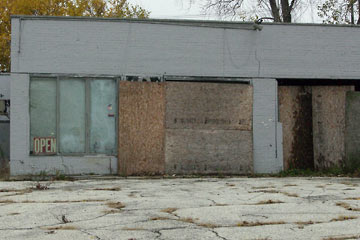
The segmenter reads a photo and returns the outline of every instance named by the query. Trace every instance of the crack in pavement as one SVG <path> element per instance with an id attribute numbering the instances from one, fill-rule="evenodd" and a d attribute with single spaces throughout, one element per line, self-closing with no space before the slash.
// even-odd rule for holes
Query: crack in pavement
<path id="1" fill-rule="evenodd" d="M 225 240 L 228 240 L 224 237 L 220 236 L 218 232 L 217 232 L 213 229 L 208 229 L 215 234 L 218 238 Z"/>

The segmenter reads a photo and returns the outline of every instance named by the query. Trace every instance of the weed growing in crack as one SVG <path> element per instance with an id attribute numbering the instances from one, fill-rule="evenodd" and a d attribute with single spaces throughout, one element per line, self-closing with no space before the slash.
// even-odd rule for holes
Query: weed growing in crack
<path id="1" fill-rule="evenodd" d="M 173 220 L 171 218 L 167 217 L 163 217 L 157 216 L 159 217 L 154 217 L 150 218 L 151 221 L 166 220 Z"/>
<path id="2" fill-rule="evenodd" d="M 165 208 L 167 209 L 162 209 L 161 212 L 163 212 L 171 214 L 179 209 L 177 208 Z"/>
<path id="3" fill-rule="evenodd" d="M 257 226 L 272 225 L 276 225 L 287 224 L 283 221 L 267 222 L 251 222 L 244 221 L 237 223 L 236 226 L 241 227 L 250 227 Z"/>
<path id="4" fill-rule="evenodd" d="M 68 225 L 62 225 L 60 226 L 46 227 L 45 230 L 53 231 L 56 230 L 78 230 L 78 228 L 74 226 Z"/>
<path id="5" fill-rule="evenodd" d="M 110 208 L 119 209 L 121 209 L 125 207 L 125 205 L 123 203 L 119 202 L 109 202 L 105 204 Z"/>
<path id="6" fill-rule="evenodd" d="M 347 203 L 343 202 L 339 202 L 335 204 L 337 205 L 335 206 L 339 206 L 345 208 L 346 210 L 353 211 L 360 211 L 360 208 L 356 208 L 352 207 Z"/>
<path id="7" fill-rule="evenodd" d="M 254 204 L 256 205 L 260 205 L 271 204 L 275 204 L 284 203 L 284 202 L 277 200 L 263 200 L 265 201 L 261 201 L 257 203 Z"/>
<path id="8" fill-rule="evenodd" d="M 330 220 L 331 222 L 340 221 L 344 221 L 356 219 L 358 218 L 354 216 L 344 216 L 342 215 L 336 218 L 334 218 Z"/>

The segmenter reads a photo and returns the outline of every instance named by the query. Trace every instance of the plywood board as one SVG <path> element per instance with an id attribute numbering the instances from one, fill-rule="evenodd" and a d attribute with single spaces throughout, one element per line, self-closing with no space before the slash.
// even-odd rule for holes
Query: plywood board
<path id="1" fill-rule="evenodd" d="M 345 158 L 345 112 L 346 92 L 354 90 L 354 86 L 312 86 L 313 118 L 313 132 L 314 154 L 315 167 L 318 169 L 324 169 L 332 167 L 339 167 L 343 165 Z"/>
<path id="2" fill-rule="evenodd" d="M 314 169 L 313 144 L 312 121 L 312 102 L 311 87 L 307 86 L 279 86 L 278 89 L 279 111 L 279 120 L 282 124 L 283 130 L 283 153 L 284 169 L 289 169 L 293 168 L 300 169 Z"/>
<path id="3" fill-rule="evenodd" d="M 253 148 L 251 131 L 227 130 L 204 130 L 182 129 L 166 129 L 166 172 L 170 174 L 213 173 L 240 174 L 248 174 L 252 172 L 253 168 L 252 152 Z"/>
<path id="4" fill-rule="evenodd" d="M 243 130 L 252 131 L 252 116 L 253 94 L 252 86 L 248 84 L 233 84 L 215 83 L 183 82 L 167 82 L 166 89 L 166 129 L 212 129 Z"/>
<path id="5" fill-rule="evenodd" d="M 360 92 L 347 92 L 346 99 L 346 115 L 345 146 L 345 150 L 346 158 L 345 166 L 350 170 L 354 170 L 360 168 L 360 130 L 359 126 L 360 120 Z"/>
<path id="6" fill-rule="evenodd" d="M 165 98 L 164 83 L 136 82 L 131 82 L 121 81 L 119 85 L 119 126 L 118 173 L 125 175 L 145 175 L 162 174 L 164 171 L 165 158 L 164 151 L 164 138 Z"/>

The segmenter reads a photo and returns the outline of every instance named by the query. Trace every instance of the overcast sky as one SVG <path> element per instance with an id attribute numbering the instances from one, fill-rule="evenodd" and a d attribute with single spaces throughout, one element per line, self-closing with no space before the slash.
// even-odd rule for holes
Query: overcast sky
<path id="1" fill-rule="evenodd" d="M 219 16 L 213 15 L 206 15 L 202 14 L 200 5 L 198 0 L 198 4 L 195 4 L 190 7 L 188 0 L 127 0 L 131 3 L 137 4 L 150 11 L 151 11 L 150 18 L 154 18 L 181 19 L 192 19 L 215 20 L 220 20 Z M 305 12 L 301 18 L 295 19 L 295 22 L 306 22 L 311 23 L 320 21 L 316 16 L 316 8 L 308 8 L 303 11 Z M 313 1 L 315 0 L 308 0 Z"/>

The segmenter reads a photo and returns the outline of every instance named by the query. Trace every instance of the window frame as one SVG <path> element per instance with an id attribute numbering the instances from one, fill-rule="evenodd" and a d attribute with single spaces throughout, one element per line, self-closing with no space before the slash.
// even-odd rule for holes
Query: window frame
<path id="1" fill-rule="evenodd" d="M 117 156 L 118 152 L 118 134 L 116 134 L 118 131 L 118 123 L 119 95 L 119 82 L 125 79 L 125 77 L 121 75 L 119 76 L 97 75 L 82 75 L 68 74 L 64 75 L 54 74 L 30 74 L 29 79 L 29 128 L 28 132 L 29 136 L 29 156 L 34 157 L 40 157 L 63 156 L 97 156 L 101 155 L 110 156 Z M 32 139 L 30 133 L 31 119 L 30 115 L 31 109 L 30 98 L 31 100 L 31 82 L 33 78 L 40 79 L 42 78 L 47 79 L 53 79 L 56 83 L 56 107 L 55 111 L 56 117 L 56 154 L 50 155 L 37 155 L 33 154 L 33 149 L 30 149 Z M 60 95 L 60 80 L 70 80 L 72 79 L 77 79 L 84 80 L 85 84 L 85 152 L 77 153 L 61 153 L 60 150 Z M 95 79 L 104 80 L 111 80 L 115 81 L 115 96 L 116 108 L 114 112 L 115 116 L 115 147 L 114 151 L 110 154 L 106 153 L 90 153 L 90 140 L 91 118 L 91 87 L 90 89 L 91 80 L 97 80 Z"/>

